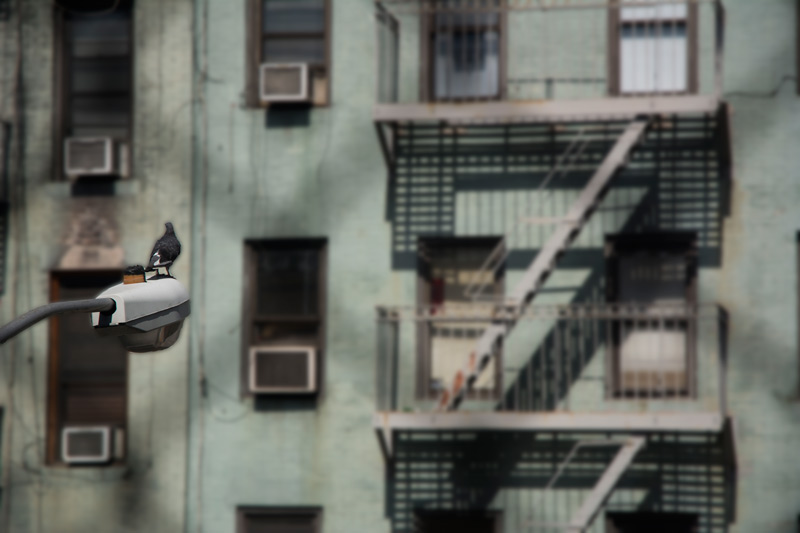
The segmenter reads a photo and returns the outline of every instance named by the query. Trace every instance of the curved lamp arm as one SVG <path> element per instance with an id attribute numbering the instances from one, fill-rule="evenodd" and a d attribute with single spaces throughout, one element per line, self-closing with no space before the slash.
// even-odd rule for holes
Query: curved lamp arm
<path id="1" fill-rule="evenodd" d="M 107 312 L 113 312 L 117 306 L 112 298 L 98 298 L 94 299 L 55 302 L 44 305 L 29 311 L 0 328 L 0 344 L 4 343 L 26 329 L 45 319 L 55 315 L 74 313 Z"/>

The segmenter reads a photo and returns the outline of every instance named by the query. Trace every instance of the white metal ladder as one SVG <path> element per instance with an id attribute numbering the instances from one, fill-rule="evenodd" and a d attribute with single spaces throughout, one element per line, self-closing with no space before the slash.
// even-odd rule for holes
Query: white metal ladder
<path id="1" fill-rule="evenodd" d="M 637 120 L 629 123 L 554 232 L 543 246 L 511 294 L 507 308 L 509 318 L 503 322 L 494 323 L 487 327 L 477 342 L 475 351 L 471 352 L 462 368 L 456 372 L 449 387 L 442 390 L 437 407 L 440 411 L 456 409 L 500 347 L 503 337 L 511 331 L 516 323 L 513 317 L 521 313 L 533 300 L 555 266 L 555 262 L 575 238 L 583 225 L 602 199 L 611 180 L 618 170 L 626 164 L 631 150 L 642 138 L 647 126 L 647 120 Z"/>

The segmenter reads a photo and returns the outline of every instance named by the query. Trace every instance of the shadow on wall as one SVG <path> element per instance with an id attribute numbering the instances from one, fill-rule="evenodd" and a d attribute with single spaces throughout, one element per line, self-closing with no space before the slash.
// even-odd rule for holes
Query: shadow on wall
<path id="1" fill-rule="evenodd" d="M 541 207 L 554 212 L 551 216 L 563 216 L 569 207 L 564 198 L 577 196 L 614 144 L 625 122 L 450 127 L 413 123 L 397 126 L 394 144 L 396 163 L 389 171 L 387 214 L 392 224 L 392 263 L 394 269 L 416 269 L 417 241 L 422 236 L 471 236 L 506 234 L 517 219 L 539 214 L 531 211 L 537 189 L 547 181 L 554 192 Z M 614 180 L 610 191 L 646 187 L 655 193 L 658 220 L 653 230 L 697 231 L 701 266 L 719 266 L 721 261 L 722 219 L 729 211 L 730 164 L 728 150 L 727 110 L 722 106 L 716 115 L 682 116 L 663 116 L 653 120 L 644 139 L 631 154 L 630 162 Z M 522 239 L 509 256 L 509 268 L 525 268 L 537 252 L 540 243 L 535 239 Z M 583 262 L 574 250 L 567 253 L 561 266 Z"/>
<path id="2" fill-rule="evenodd" d="M 553 327 L 539 344 L 527 362 L 517 373 L 515 378 L 506 388 L 506 393 L 500 405 L 501 409 L 515 409 L 522 405 L 519 398 L 526 398 L 525 410 L 550 411 L 558 405 L 591 362 L 597 350 L 590 349 L 589 344 L 597 345 L 605 343 L 606 327 L 593 333 L 589 327 L 581 329 L 578 321 L 556 321 Z M 658 189 L 652 185 L 650 190 L 644 195 L 628 219 L 620 228 L 620 233 L 639 233 L 653 231 L 658 228 Z M 606 303 L 605 284 L 605 261 L 602 249 L 591 254 L 591 270 L 584 283 L 575 290 L 573 303 Z M 570 341 L 575 347 L 572 357 L 557 358 L 559 368 L 551 354 L 560 344 Z M 598 335 L 594 340 L 589 338 L 591 334 Z"/>
<path id="3" fill-rule="evenodd" d="M 543 489 L 577 442 L 597 435 L 516 432 L 419 431 L 394 434 L 394 460 L 387 465 L 386 511 L 394 533 L 419 532 L 418 516 L 437 511 L 480 511 L 499 509 L 503 515 L 504 531 L 549 531 L 531 526 L 532 521 L 577 508 L 617 452 L 607 448 L 580 449 L 552 491 L 545 495 Z M 453 128 L 409 124 L 399 129 L 395 146 L 398 164 L 390 171 L 389 212 L 392 225 L 393 269 L 416 269 L 418 239 L 422 236 L 473 236 L 495 234 L 504 214 L 529 215 L 520 209 L 520 197 L 536 190 L 547 178 L 557 161 L 580 134 L 581 125 L 549 125 Z M 729 213 L 729 157 L 727 153 L 727 116 L 724 108 L 717 116 L 663 117 L 652 124 L 643 142 L 632 152 L 630 164 L 615 178 L 611 190 L 636 187 L 644 190 L 611 229 L 600 233 L 623 232 L 689 231 L 698 233 L 699 266 L 721 265 L 722 219 Z M 730 422 L 721 434 L 646 434 L 647 444 L 627 471 L 604 509 L 609 513 L 647 512 L 684 514 L 696 517 L 699 532 L 725 532 L 734 518 L 736 473 Z M 605 302 L 603 246 L 567 250 L 558 267 L 590 269 L 588 278 L 574 293 L 574 302 Z M 605 135 L 601 128 L 579 154 L 572 171 L 554 180 L 557 189 L 579 193 L 616 140 L 612 123 Z M 520 390 L 513 383 L 527 381 L 527 371 L 539 369 L 546 350 L 563 331 L 552 329 L 506 390 Z M 590 361 L 562 360 L 569 367 L 532 380 L 537 383 L 577 376 Z M 542 401 L 532 410 L 550 410 L 560 399 L 555 391 L 570 391 L 569 382 L 530 395 Z M 508 268 L 526 268 L 539 247 L 516 247 L 507 259 Z M 478 206 L 478 196 L 499 193 L 494 204 Z M 473 192 L 472 204 L 458 198 Z M 507 394 L 503 402 L 514 402 Z"/>
<path id="4" fill-rule="evenodd" d="M 265 124 L 266 128 L 285 128 L 310 127 L 311 106 L 307 104 L 302 104 L 290 105 L 284 104 L 280 106 L 272 106 L 267 109 L 265 113 Z"/>
<path id="5" fill-rule="evenodd" d="M 537 524 L 542 521 L 568 522 L 619 450 L 614 447 L 582 447 L 577 450 L 550 491 L 543 490 L 578 442 L 597 440 L 599 435 L 517 432 L 483 432 L 422 431 L 397 433 L 393 445 L 395 459 L 387 468 L 386 510 L 394 533 L 416 533 L 416 517 L 435 511 L 460 511 L 497 510 L 503 517 L 504 531 L 553 531 Z M 699 532 L 725 532 L 734 519 L 736 471 L 732 459 L 730 423 L 721 434 L 647 434 L 645 445 L 617 484 L 615 491 L 601 511 L 591 531 L 602 531 L 603 513 L 657 512 L 695 515 Z"/>
<path id="6" fill-rule="evenodd" d="M 284 412 L 315 411 L 318 407 L 318 398 L 316 394 L 312 395 L 293 395 L 281 396 L 259 395 L 254 395 L 253 406 L 254 410 L 258 412 Z"/>

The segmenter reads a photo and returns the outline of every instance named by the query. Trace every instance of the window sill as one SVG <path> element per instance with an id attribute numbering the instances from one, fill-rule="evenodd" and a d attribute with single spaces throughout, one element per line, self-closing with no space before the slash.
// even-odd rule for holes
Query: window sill
<path id="1" fill-rule="evenodd" d="M 109 482 L 118 481 L 123 479 L 130 475 L 132 469 L 124 460 L 107 464 L 81 465 L 70 465 L 60 462 L 45 465 L 42 471 L 45 476 L 52 475 L 53 477 L 66 478 L 71 478 L 75 480 L 91 482 Z M 75 475 L 68 473 L 73 471 Z"/>

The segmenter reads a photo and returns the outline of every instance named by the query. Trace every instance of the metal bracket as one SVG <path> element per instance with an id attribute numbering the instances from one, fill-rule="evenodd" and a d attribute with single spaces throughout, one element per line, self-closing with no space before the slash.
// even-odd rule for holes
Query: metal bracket
<path id="1" fill-rule="evenodd" d="M 380 447 L 386 461 L 391 462 L 393 458 L 392 455 L 392 438 L 393 432 L 391 427 L 385 419 L 381 424 L 378 418 L 381 415 L 376 415 L 374 426 Z"/>
<path id="2" fill-rule="evenodd" d="M 388 137 L 383 127 L 390 127 L 376 121 L 374 124 L 377 134 L 384 159 L 387 166 L 391 172 L 394 167 L 395 157 L 391 147 L 392 145 L 392 139 Z"/>

